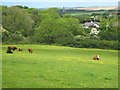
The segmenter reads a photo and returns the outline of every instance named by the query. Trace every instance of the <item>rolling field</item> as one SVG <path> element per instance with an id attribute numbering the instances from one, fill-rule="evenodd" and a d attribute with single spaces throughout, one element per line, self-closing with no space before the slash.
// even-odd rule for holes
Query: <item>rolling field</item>
<path id="1" fill-rule="evenodd" d="M 118 86 L 118 51 L 113 50 L 93 49 L 78 48 L 64 47 L 58 46 L 42 45 L 12 45 L 21 48 L 23 49 L 22 53 L 17 50 L 14 51 L 14 54 L 9 54 L 5 53 L 7 49 L 8 45 L 2 45 L 2 57 L 3 63 L 2 68 L 3 66 L 2 79 L 3 79 L 2 83 L 2 87 L 5 88 L 117 88 Z M 100 56 L 100 60 L 98 61 L 92 60 L 92 57 L 99 54 Z M 30 53 L 26 50 L 29 48 L 33 48 L 33 53 Z M 9 45 L 9 46 L 13 46 L 11 45 Z"/>
<path id="2" fill-rule="evenodd" d="M 99 14 L 110 13 L 107 11 L 98 11 L 94 12 L 87 12 L 75 13 L 69 14 L 73 16 L 86 14 L 89 15 L 93 14 L 94 13 Z"/>
<path id="3" fill-rule="evenodd" d="M 118 7 L 116 6 L 112 6 L 114 7 L 89 7 L 79 8 L 75 8 L 73 9 L 82 10 L 118 10 Z"/>

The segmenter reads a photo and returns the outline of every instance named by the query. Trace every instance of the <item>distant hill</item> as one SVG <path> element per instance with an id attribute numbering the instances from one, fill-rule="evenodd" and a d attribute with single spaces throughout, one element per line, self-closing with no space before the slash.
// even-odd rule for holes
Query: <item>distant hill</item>
<path id="1" fill-rule="evenodd" d="M 79 8 L 74 8 L 72 9 L 81 10 L 118 10 L 118 7 L 116 6 L 112 6 L 114 7 L 91 7 Z"/>

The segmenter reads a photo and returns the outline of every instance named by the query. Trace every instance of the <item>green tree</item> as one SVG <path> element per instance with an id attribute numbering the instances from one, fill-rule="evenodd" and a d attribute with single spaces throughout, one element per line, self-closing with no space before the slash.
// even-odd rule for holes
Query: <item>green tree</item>
<path id="1" fill-rule="evenodd" d="M 104 18 L 100 20 L 100 29 L 105 30 L 106 30 L 106 27 L 108 27 L 108 20 Z"/>
<path id="2" fill-rule="evenodd" d="M 42 20 L 41 13 L 42 15 L 43 11 L 38 9 L 32 8 L 27 8 L 29 9 L 24 9 L 27 13 L 28 11 L 28 15 L 33 19 L 35 24 L 34 23 L 34 28 L 38 27 L 40 24 Z"/>
<path id="3" fill-rule="evenodd" d="M 84 30 L 84 29 L 80 23 L 79 25 L 79 21 L 77 19 L 73 18 L 61 18 L 56 21 L 61 25 L 63 25 L 68 29 L 68 33 L 69 32 L 76 36 L 77 35 L 83 35 L 85 33 Z"/>
<path id="4" fill-rule="evenodd" d="M 114 15 L 115 17 L 110 16 L 112 17 L 108 19 L 103 18 L 100 23 L 100 24 L 101 31 L 99 35 L 103 41 L 103 39 L 106 40 L 113 40 L 117 41 L 118 39 L 118 33 L 120 32 L 119 29 L 118 24 L 118 20 L 117 16 Z M 109 21 L 108 22 L 108 20 L 109 20 Z"/>
<path id="5" fill-rule="evenodd" d="M 91 17 L 87 15 L 80 15 L 76 16 L 73 16 L 79 20 L 79 23 L 83 23 L 82 24 L 86 22 L 90 22 L 91 21 Z"/>
<path id="6" fill-rule="evenodd" d="M 32 28 L 34 24 L 34 22 L 31 18 L 31 17 L 26 14 L 26 12 L 22 11 L 20 8 L 16 7 L 6 7 L 8 8 L 3 8 L 2 18 L 2 22 L 3 28 L 4 28 L 10 32 L 13 33 L 18 33 L 18 32 L 24 35 L 25 36 L 31 35 L 33 33 Z"/>
<path id="7" fill-rule="evenodd" d="M 118 32 L 120 32 L 117 28 L 118 27 L 114 28 L 116 27 L 112 28 L 107 29 L 109 30 L 101 31 L 99 34 L 100 38 L 103 40 L 111 40 L 109 41 L 113 40 L 118 41 L 119 37 L 118 39 Z"/>
<path id="8" fill-rule="evenodd" d="M 73 37 L 72 36 L 71 32 L 69 32 L 69 30 L 65 27 L 64 23 L 61 23 L 54 19 L 49 18 L 44 20 L 43 20 L 40 25 L 41 26 L 37 28 L 36 31 L 35 35 L 34 36 L 34 40 L 37 40 L 35 41 L 48 44 L 55 43 L 66 43 L 70 41 L 72 39 L 69 39 Z"/>
<path id="9" fill-rule="evenodd" d="M 114 17 L 110 19 L 109 20 L 109 24 L 108 22 L 109 26 L 110 27 L 114 27 L 118 26 L 118 17 L 116 16 Z"/>
<path id="10" fill-rule="evenodd" d="M 25 6 L 22 8 L 27 9 L 28 9 L 28 6 Z"/>
<path id="11" fill-rule="evenodd" d="M 48 8 L 50 9 L 46 9 L 45 12 L 47 14 L 52 18 L 56 19 L 60 18 L 59 13 L 59 9 L 57 8 Z"/>

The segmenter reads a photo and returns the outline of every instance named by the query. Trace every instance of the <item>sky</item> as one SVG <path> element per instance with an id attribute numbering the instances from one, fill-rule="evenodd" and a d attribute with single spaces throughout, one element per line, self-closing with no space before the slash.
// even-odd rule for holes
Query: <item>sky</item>
<path id="1" fill-rule="evenodd" d="M 28 6 L 30 8 L 43 8 L 58 7 L 85 7 L 100 6 L 98 7 L 107 6 L 118 6 L 118 4 L 119 0 L 2 0 L 2 1 L 1 5 L 10 6 L 20 5 L 24 6 Z"/>
<path id="2" fill-rule="evenodd" d="M 50 2 L 48 1 L 53 2 L 118 2 L 120 0 L 2 0 L 2 2 Z"/>

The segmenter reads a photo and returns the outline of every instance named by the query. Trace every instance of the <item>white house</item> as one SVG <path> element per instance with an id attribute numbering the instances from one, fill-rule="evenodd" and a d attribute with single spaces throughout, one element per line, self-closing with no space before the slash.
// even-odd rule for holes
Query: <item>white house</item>
<path id="1" fill-rule="evenodd" d="M 83 26 L 85 28 L 99 28 L 99 26 L 98 22 L 94 22 L 93 21 L 89 22 L 85 22 Z"/>

